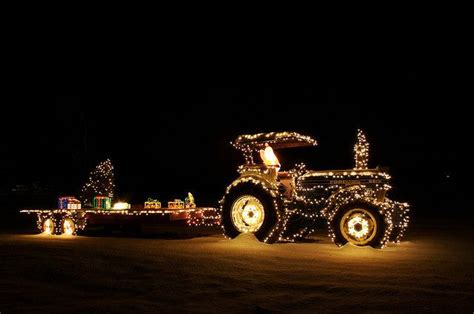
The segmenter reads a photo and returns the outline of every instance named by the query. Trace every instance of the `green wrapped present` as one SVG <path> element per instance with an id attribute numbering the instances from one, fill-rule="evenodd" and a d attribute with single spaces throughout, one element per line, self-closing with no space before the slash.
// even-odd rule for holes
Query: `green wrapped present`
<path id="1" fill-rule="evenodd" d="M 110 209 L 111 207 L 111 201 L 112 201 L 110 197 L 102 196 L 95 196 L 93 200 L 93 207 L 97 209 Z"/>

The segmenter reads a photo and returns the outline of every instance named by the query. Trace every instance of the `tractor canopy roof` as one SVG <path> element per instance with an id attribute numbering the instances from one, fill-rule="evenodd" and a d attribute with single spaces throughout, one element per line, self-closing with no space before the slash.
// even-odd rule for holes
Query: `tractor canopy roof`
<path id="1" fill-rule="evenodd" d="M 236 140 L 231 143 L 234 147 L 242 151 L 249 150 L 259 150 L 265 148 L 265 144 L 267 144 L 273 148 L 277 149 L 282 148 L 302 147 L 307 146 L 317 146 L 317 141 L 309 136 L 302 135 L 298 133 L 294 132 L 272 132 L 270 133 L 261 133 L 250 135 L 240 135 Z"/>

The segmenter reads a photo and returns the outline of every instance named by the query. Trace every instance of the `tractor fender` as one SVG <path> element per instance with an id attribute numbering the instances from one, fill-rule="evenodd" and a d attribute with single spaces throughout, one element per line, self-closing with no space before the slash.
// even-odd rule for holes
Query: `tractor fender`
<path id="1" fill-rule="evenodd" d="M 340 208 L 352 202 L 359 201 L 363 201 L 377 205 L 384 204 L 377 201 L 376 196 L 374 192 L 366 188 L 359 185 L 354 185 L 342 189 L 331 195 L 326 202 L 326 206 L 321 210 L 321 215 L 331 222 L 337 213 Z M 380 212 L 383 216 L 383 206 L 377 206 L 380 208 Z"/>
<path id="2" fill-rule="evenodd" d="M 260 186 L 264 189 L 269 191 L 270 194 L 274 197 L 278 197 L 279 193 L 277 184 L 269 181 L 265 177 L 256 175 L 245 175 L 241 176 L 232 182 L 226 189 L 226 191 L 224 197 L 229 193 L 232 188 L 240 184 L 245 183 L 251 183 L 257 185 L 255 186 Z"/>
<path id="3" fill-rule="evenodd" d="M 328 227 L 328 235 L 339 247 L 343 244 L 338 240 L 337 231 L 338 227 L 334 226 L 334 223 L 338 223 L 337 217 L 340 217 L 340 214 L 346 207 L 356 203 L 369 205 L 375 211 L 379 211 L 379 221 L 383 226 L 383 233 L 379 235 L 380 241 L 373 247 L 383 248 L 389 240 L 392 229 L 392 225 L 390 221 L 390 215 L 385 215 L 387 206 L 386 202 L 379 202 L 373 190 L 371 190 L 359 185 L 354 185 L 340 190 L 332 195 L 328 200 L 325 208 L 321 212 L 322 216 L 327 219 Z"/>

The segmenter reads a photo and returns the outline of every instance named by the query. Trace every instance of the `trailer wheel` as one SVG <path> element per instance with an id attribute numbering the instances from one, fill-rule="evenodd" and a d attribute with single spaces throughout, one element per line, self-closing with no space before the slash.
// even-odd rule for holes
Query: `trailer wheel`
<path id="1" fill-rule="evenodd" d="M 61 226 L 62 234 L 69 235 L 75 235 L 76 233 L 76 228 L 73 219 L 69 218 L 66 218 L 62 220 Z"/>
<path id="2" fill-rule="evenodd" d="M 259 241 L 273 243 L 278 240 L 283 222 L 280 203 L 278 199 L 270 194 L 270 192 L 264 190 L 261 186 L 251 183 L 242 183 L 233 187 L 224 198 L 222 209 L 221 221 L 225 236 L 233 239 L 241 233 L 253 233 Z"/>
<path id="3" fill-rule="evenodd" d="M 46 234 L 51 235 L 55 234 L 55 224 L 53 219 L 51 218 L 47 218 L 42 221 L 41 228 L 42 233 Z"/>
<path id="4" fill-rule="evenodd" d="M 386 228 L 385 222 L 376 205 L 366 202 L 354 202 L 341 207 L 332 222 L 332 227 L 334 231 L 335 239 L 335 243 L 342 246 L 348 242 L 357 246 L 371 246 L 375 248 L 379 248 Z"/>

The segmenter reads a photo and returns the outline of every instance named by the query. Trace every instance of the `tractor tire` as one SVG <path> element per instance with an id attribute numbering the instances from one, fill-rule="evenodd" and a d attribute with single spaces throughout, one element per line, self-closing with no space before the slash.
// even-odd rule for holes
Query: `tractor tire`
<path id="1" fill-rule="evenodd" d="M 371 246 L 375 248 L 380 248 L 385 231 L 387 227 L 383 217 L 380 213 L 377 206 L 368 202 L 360 201 L 356 201 L 343 206 L 339 209 L 331 223 L 335 238 L 334 240 L 336 244 L 342 246 L 348 242 L 357 246 Z"/>
<path id="2" fill-rule="evenodd" d="M 221 215 L 221 223 L 225 236 L 232 239 L 236 237 L 241 233 L 253 233 L 260 242 L 273 243 L 279 239 L 284 220 L 283 207 L 279 198 L 273 197 L 269 191 L 267 191 L 262 187 L 253 183 L 245 182 L 232 187 L 223 200 Z"/>

